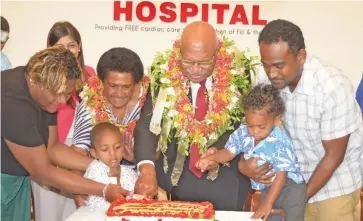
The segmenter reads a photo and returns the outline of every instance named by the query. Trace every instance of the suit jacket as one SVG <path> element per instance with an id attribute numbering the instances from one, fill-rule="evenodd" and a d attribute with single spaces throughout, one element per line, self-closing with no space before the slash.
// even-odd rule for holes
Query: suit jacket
<path id="1" fill-rule="evenodd" d="M 139 120 L 136 125 L 134 132 L 134 153 L 136 165 L 137 164 L 142 161 L 147 160 L 154 162 L 155 160 L 156 149 L 158 140 L 158 137 L 149 130 L 149 126 L 151 121 L 153 109 L 152 102 L 151 91 L 149 87 L 145 103 L 141 111 Z"/>

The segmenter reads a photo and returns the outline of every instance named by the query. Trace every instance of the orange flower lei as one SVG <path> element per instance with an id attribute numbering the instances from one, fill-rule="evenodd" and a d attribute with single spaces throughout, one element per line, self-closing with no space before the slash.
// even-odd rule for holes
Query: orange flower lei
<path id="1" fill-rule="evenodd" d="M 96 75 L 93 77 L 89 78 L 87 84 L 83 87 L 83 91 L 79 94 L 85 107 L 89 112 L 91 116 L 92 124 L 96 125 L 103 122 L 109 122 L 115 125 L 119 128 L 121 132 L 125 132 L 133 136 L 133 132 L 140 115 L 134 119 L 129 122 L 128 125 L 118 125 L 114 123 L 111 119 L 110 115 L 106 112 L 106 104 L 105 100 L 103 96 L 103 84 Z M 150 81 L 150 77 L 144 76 L 142 81 L 143 91 L 142 97 L 139 103 L 139 107 L 142 108 L 145 102 Z"/>
<path id="2" fill-rule="evenodd" d="M 246 52 L 240 51 L 234 46 L 234 42 L 227 39 L 224 35 L 219 42 L 220 49 L 216 56 L 216 62 L 213 77 L 214 81 L 211 90 L 208 91 L 209 105 L 209 109 L 203 121 L 197 121 L 194 117 L 194 108 L 188 96 L 190 86 L 187 78 L 183 75 L 179 66 L 179 62 L 181 58 L 179 40 L 175 41 L 172 50 L 167 50 L 166 54 L 158 53 L 151 67 L 152 73 L 152 80 L 151 85 L 154 96 L 154 102 L 157 100 L 156 91 L 163 88 L 169 91 L 167 95 L 167 104 L 164 109 L 163 116 L 163 120 L 172 120 L 172 126 L 166 135 L 170 136 L 172 129 L 176 129 L 175 137 L 180 137 L 178 151 L 187 156 L 189 153 L 189 146 L 196 143 L 199 147 L 201 153 L 205 153 L 208 147 L 220 137 L 225 132 L 229 129 L 233 129 L 234 123 L 240 122 L 240 115 L 243 111 L 240 92 L 245 93 L 250 89 L 250 83 L 247 77 L 255 71 L 257 56 L 246 57 Z M 161 133 L 161 137 L 166 134 Z M 162 140 L 167 140 L 165 136 Z"/>
<path id="3" fill-rule="evenodd" d="M 178 151 L 171 177 L 172 185 L 177 185 L 183 169 L 185 156 L 189 156 L 189 149 L 191 145 L 195 145 L 199 147 L 200 153 L 205 153 L 210 146 L 218 140 L 220 136 L 228 130 L 233 130 L 235 124 L 240 123 L 241 114 L 244 112 L 242 104 L 242 94 L 247 93 L 251 85 L 249 79 L 252 73 L 255 73 L 258 57 L 254 56 L 247 57 L 246 51 L 240 51 L 234 46 L 234 42 L 227 39 L 224 35 L 219 42 L 219 50 L 216 55 L 216 62 L 212 76 L 214 80 L 211 88 L 208 92 L 209 106 L 207 113 L 203 121 L 199 121 L 194 118 L 194 108 L 188 96 L 190 85 L 188 78 L 184 76 L 179 66 L 181 57 L 179 40 L 175 41 L 172 50 L 167 50 L 165 54 L 157 53 L 151 68 L 151 84 L 154 106 L 153 117 L 150 124 L 150 130 L 154 133 L 160 135 L 158 146 L 164 156 L 164 171 L 168 171 L 168 165 L 166 157 L 166 152 L 171 138 L 178 137 Z M 208 178 L 214 180 L 217 176 L 218 170 L 213 171 L 209 171 Z"/>

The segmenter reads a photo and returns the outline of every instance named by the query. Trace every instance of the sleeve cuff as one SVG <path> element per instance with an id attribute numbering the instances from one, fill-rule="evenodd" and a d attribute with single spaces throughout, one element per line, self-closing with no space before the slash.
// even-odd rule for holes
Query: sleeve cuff
<path id="1" fill-rule="evenodd" d="M 337 133 L 331 134 L 333 133 L 328 133 L 324 134 L 324 132 L 321 136 L 322 140 L 331 140 L 340 138 L 350 134 L 357 130 L 359 127 L 359 119 L 357 119 L 356 124 L 350 125 L 350 127 L 345 130 L 343 130 Z"/>
<path id="2" fill-rule="evenodd" d="M 154 166 L 155 166 L 154 162 L 150 160 L 142 160 L 144 161 L 140 161 L 137 165 L 137 170 L 138 176 L 140 174 L 139 167 L 144 164 L 148 163 L 153 165 Z"/>

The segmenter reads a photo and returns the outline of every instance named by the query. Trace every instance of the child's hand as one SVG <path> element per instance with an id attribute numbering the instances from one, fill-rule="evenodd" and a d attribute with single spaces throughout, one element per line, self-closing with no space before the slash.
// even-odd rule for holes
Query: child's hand
<path id="1" fill-rule="evenodd" d="M 207 171 L 212 170 L 218 167 L 218 163 L 217 163 L 213 160 L 209 160 L 208 158 L 205 158 L 198 160 L 196 164 L 196 168 L 200 169 L 203 172 Z"/>
<path id="2" fill-rule="evenodd" d="M 267 203 L 263 202 L 259 207 L 255 213 L 253 214 L 251 218 L 254 219 L 261 219 L 266 220 L 270 214 L 272 209 L 272 205 Z"/>
<path id="3" fill-rule="evenodd" d="M 207 170 L 208 170 L 210 164 L 210 160 L 209 160 L 205 158 L 203 159 L 199 159 L 196 164 L 196 168 L 199 169 L 203 172 Z"/>
<path id="4" fill-rule="evenodd" d="M 218 163 L 214 160 L 214 156 L 213 156 L 217 151 L 217 149 L 213 147 L 210 147 L 207 151 L 206 153 L 202 154 L 200 158 L 195 165 L 197 169 L 199 169 L 203 172 L 207 171 L 212 170 L 218 167 Z"/>

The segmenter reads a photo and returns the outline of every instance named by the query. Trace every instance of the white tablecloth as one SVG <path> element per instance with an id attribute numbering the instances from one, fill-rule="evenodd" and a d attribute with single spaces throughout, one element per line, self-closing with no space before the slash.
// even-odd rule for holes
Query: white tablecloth
<path id="1" fill-rule="evenodd" d="M 74 214 L 69 217 L 66 221 L 104 221 L 106 216 L 105 215 L 105 210 L 101 208 L 80 207 Z M 249 218 L 254 213 L 250 212 L 240 212 L 220 211 L 216 211 L 216 219 L 219 221 L 251 221 L 253 220 Z"/>

